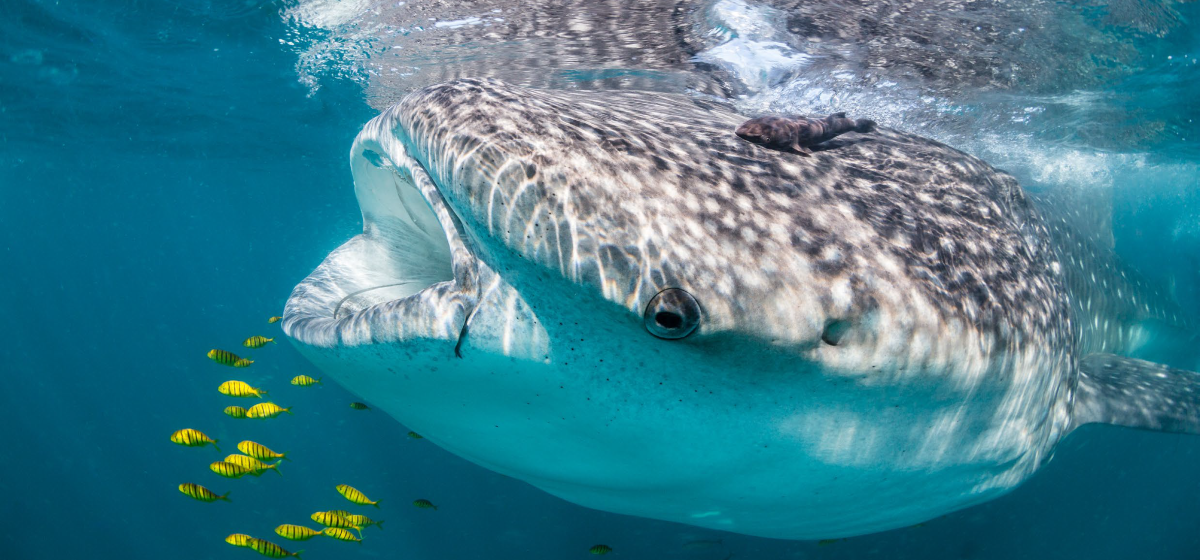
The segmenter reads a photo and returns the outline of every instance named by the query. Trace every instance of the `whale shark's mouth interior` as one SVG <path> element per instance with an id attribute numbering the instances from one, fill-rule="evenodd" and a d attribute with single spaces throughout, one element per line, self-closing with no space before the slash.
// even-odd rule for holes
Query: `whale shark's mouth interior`
<path id="1" fill-rule="evenodd" d="M 413 173 L 425 173 L 414 160 L 393 163 L 385 161 L 378 151 L 367 145 L 356 150 L 352 157 L 355 191 L 363 214 L 364 232 L 357 245 L 338 261 L 338 283 L 344 296 L 336 302 L 332 302 L 334 319 L 349 316 L 379 304 L 397 300 L 416 294 L 436 283 L 453 280 L 451 251 L 443 228 L 429 203 L 422 195 L 413 180 Z"/>

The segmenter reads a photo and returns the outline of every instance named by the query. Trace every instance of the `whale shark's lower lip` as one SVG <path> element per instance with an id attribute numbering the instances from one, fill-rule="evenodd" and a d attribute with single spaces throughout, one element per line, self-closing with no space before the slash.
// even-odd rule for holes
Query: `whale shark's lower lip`
<path id="1" fill-rule="evenodd" d="M 419 338 L 454 339 L 476 301 L 477 262 L 465 243 L 461 224 L 444 201 L 432 178 L 401 142 L 402 135 L 386 135 L 370 129 L 383 124 L 383 119 L 369 123 L 350 151 L 356 194 L 363 215 L 364 231 L 331 253 L 314 272 L 294 289 L 285 309 L 283 327 L 286 333 L 301 342 L 319 347 L 348 346 Z"/>

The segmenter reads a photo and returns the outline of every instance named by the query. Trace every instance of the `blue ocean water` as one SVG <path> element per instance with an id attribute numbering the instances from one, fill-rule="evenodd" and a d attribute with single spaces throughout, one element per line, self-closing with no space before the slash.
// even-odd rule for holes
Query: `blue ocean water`
<path id="1" fill-rule="evenodd" d="M 326 254 L 362 228 L 345 155 L 361 125 L 377 112 L 363 81 L 339 72 L 301 68 L 295 42 L 327 40 L 326 32 L 282 17 L 289 4 L 244 1 L 182 3 L 89 1 L 65 3 L 6 0 L 0 22 L 0 309 L 0 435 L 0 558 L 205 558 L 254 557 L 223 542 L 234 531 L 266 536 L 280 523 L 307 524 L 311 512 L 345 506 L 332 487 L 349 482 L 383 504 L 367 513 L 386 527 L 366 529 L 362 546 L 325 540 L 283 544 L 309 558 L 585 558 L 591 544 L 609 544 L 615 558 L 748 559 L 857 558 L 1150 558 L 1200 558 L 1200 438 L 1092 426 L 1069 437 L 1043 472 L 1008 496 L 910 528 L 828 544 L 755 538 L 588 510 L 462 460 L 425 441 L 406 438 L 408 429 L 378 411 L 351 411 L 354 396 L 332 383 L 308 389 L 287 385 L 294 374 L 322 375 L 285 342 L 248 353 L 258 362 L 244 373 L 215 365 L 203 355 L 213 346 L 237 351 L 245 336 L 280 334 L 265 318 L 279 313 L 289 292 Z M 1161 282 L 1192 312 L 1200 310 L 1200 211 L 1194 106 L 1180 92 L 1196 92 L 1197 35 L 1192 27 L 1174 33 L 1174 58 L 1113 86 L 1114 95 L 1160 116 L 1171 133 L 1137 145 L 1148 157 L 1102 154 L 1104 180 L 1115 184 L 1113 232 L 1125 260 Z M 248 438 L 290 454 L 282 474 L 226 481 L 206 468 Z M 220 412 L 230 402 L 214 389 L 231 377 L 271 389 L 272 400 L 296 412 L 266 423 L 232 420 Z M 1063 175 L 1086 175 L 1097 163 L 1086 159 L 1076 167 L 1030 166 L 1013 171 L 1027 184 L 1052 184 Z M 187 426 L 219 439 L 222 451 L 173 446 L 166 437 Z M 232 503 L 205 504 L 183 498 L 175 487 L 189 480 L 230 495 Z M 1032 133 L 1069 146 L 1081 139 L 1056 128 Z M 417 497 L 439 504 L 437 512 L 412 508 Z M 976 148 L 1006 157 L 992 143 Z M 1087 112 L 1054 123 L 1079 123 Z"/>

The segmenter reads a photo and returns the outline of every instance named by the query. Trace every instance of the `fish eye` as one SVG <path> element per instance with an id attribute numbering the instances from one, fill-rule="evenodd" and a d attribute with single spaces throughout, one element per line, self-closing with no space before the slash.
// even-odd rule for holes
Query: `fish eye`
<path id="1" fill-rule="evenodd" d="M 701 317 L 701 310 L 697 300 L 689 293 L 679 288 L 669 288 L 661 291 L 652 298 L 645 308 L 643 323 L 648 332 L 659 338 L 668 339 L 681 339 L 691 334 L 698 327 Z"/>

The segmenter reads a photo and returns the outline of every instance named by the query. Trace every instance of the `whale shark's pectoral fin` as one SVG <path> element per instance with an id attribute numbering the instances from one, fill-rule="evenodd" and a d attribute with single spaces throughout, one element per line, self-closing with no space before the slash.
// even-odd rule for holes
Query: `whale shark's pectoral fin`
<path id="1" fill-rule="evenodd" d="M 1200 434 L 1200 374 L 1141 360 L 1108 354 L 1092 354 L 1083 358 L 1080 363 L 1081 374 L 1074 398 L 1072 417 L 1072 428 L 1089 423 L 1104 423 L 1142 429 L 1172 432 Z"/>

